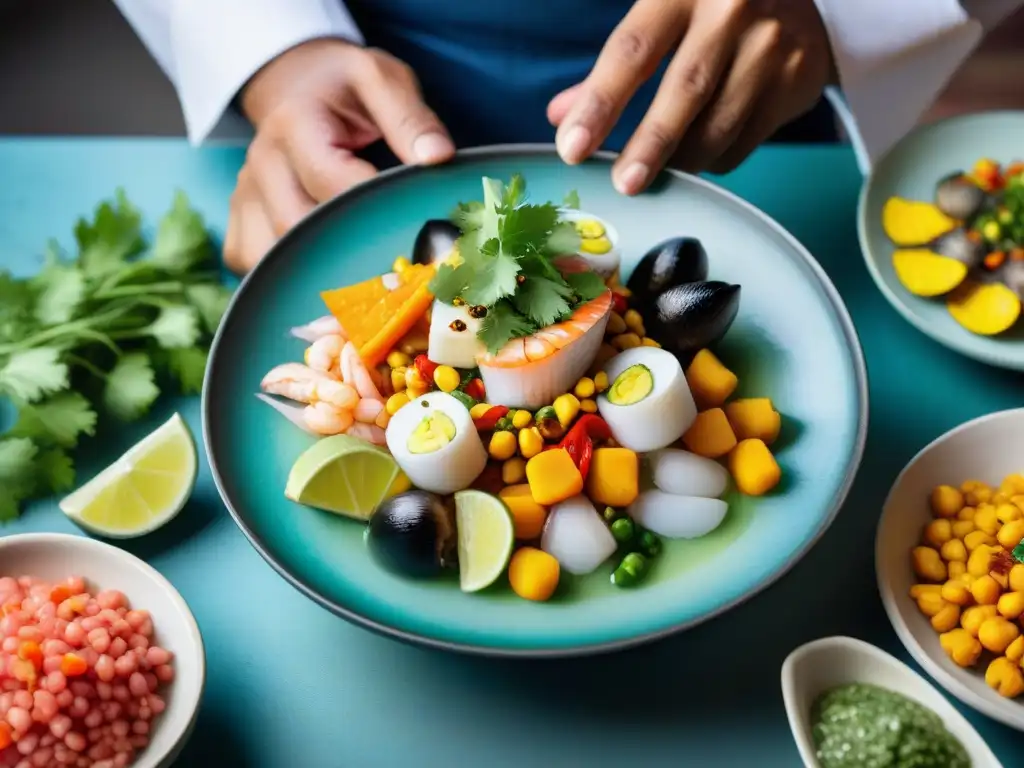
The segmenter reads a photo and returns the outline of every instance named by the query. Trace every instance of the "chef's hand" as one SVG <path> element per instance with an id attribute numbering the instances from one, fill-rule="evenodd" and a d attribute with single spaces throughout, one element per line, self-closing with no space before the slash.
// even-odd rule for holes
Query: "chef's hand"
<path id="1" fill-rule="evenodd" d="M 592 71 L 584 81 L 557 95 L 548 106 L 548 118 L 557 128 L 557 145 L 563 160 L 578 164 L 601 146 L 639 86 L 653 75 L 666 55 L 672 57 L 652 104 L 613 168 L 613 182 L 620 192 L 633 195 L 646 187 L 660 169 L 667 165 L 695 173 L 707 170 L 721 174 L 735 167 L 778 128 L 812 108 L 835 73 L 827 33 L 813 0 L 638 0 L 607 41 Z"/>
<path id="2" fill-rule="evenodd" d="M 423 102 L 417 79 L 409 66 L 382 51 L 360 47 L 338 40 L 315 40 L 293 48 L 266 65 L 249 82 L 241 94 L 241 108 L 257 129 L 232 196 L 224 250 L 225 263 L 237 272 L 245 272 L 254 267 L 278 238 L 317 205 L 377 173 L 377 169 L 353 153 L 382 138 L 403 163 L 431 164 L 447 160 L 455 150 L 448 133 L 436 115 Z"/>

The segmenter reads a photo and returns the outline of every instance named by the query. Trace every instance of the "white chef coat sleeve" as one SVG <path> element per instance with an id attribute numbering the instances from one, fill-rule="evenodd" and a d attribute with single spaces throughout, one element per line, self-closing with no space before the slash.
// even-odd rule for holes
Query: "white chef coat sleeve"
<path id="1" fill-rule="evenodd" d="M 919 121 L 987 31 L 1023 4 L 1022 0 L 824 0 L 815 0 L 828 32 L 840 80 L 840 89 L 828 88 L 827 95 L 845 125 L 864 173 Z"/>
<path id="2" fill-rule="evenodd" d="M 334 37 L 362 44 L 362 36 L 350 14 L 339 0 L 113 0 L 175 87 L 181 104 L 188 136 L 193 145 L 201 143 L 225 122 L 239 120 L 231 106 L 240 89 L 262 66 L 290 48 L 315 38 Z"/>

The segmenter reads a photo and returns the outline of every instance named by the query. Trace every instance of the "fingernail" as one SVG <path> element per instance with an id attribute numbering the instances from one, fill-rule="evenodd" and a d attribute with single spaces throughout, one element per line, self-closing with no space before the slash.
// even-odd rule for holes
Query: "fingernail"
<path id="1" fill-rule="evenodd" d="M 418 162 L 425 164 L 440 162 L 448 157 L 454 149 L 451 142 L 445 135 L 438 133 L 427 133 L 416 138 L 412 146 L 413 153 Z"/>
<path id="2" fill-rule="evenodd" d="M 581 162 L 591 142 L 591 135 L 590 130 L 577 124 L 565 131 L 560 132 L 556 140 L 556 144 L 559 154 L 565 162 L 572 164 Z"/>
<path id="3" fill-rule="evenodd" d="M 620 194 L 631 195 L 637 193 L 642 187 L 648 178 L 650 171 L 648 165 L 640 162 L 634 162 L 627 166 L 623 172 L 617 174 L 613 180 L 614 186 Z"/>

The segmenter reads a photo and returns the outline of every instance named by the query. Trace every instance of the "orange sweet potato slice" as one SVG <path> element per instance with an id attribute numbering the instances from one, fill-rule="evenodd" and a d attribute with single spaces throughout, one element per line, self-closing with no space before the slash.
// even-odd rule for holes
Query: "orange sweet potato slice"
<path id="1" fill-rule="evenodd" d="M 355 284 L 322 292 L 321 297 L 332 315 L 339 321 L 346 335 L 357 347 L 361 347 L 376 333 L 380 326 L 374 318 L 374 310 L 390 292 L 380 276 Z"/>

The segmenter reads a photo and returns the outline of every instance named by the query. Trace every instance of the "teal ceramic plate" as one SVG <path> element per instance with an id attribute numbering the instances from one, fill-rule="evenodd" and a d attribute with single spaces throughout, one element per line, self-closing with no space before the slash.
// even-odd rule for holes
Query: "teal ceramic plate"
<path id="1" fill-rule="evenodd" d="M 900 284 L 892 265 L 893 246 L 883 231 L 881 215 L 886 200 L 895 195 L 915 200 L 933 201 L 936 182 L 957 170 L 969 170 L 981 157 L 990 157 L 1004 164 L 1024 157 L 1024 111 L 1000 111 L 961 116 L 920 127 L 909 134 L 878 162 L 863 187 L 859 201 L 858 228 L 861 247 L 870 274 L 890 304 L 909 322 L 936 341 L 964 355 L 992 365 L 1024 371 L 1024 322 L 1019 322 L 1009 331 L 994 338 L 971 334 L 953 319 L 942 300 L 915 297 Z"/>
<path id="2" fill-rule="evenodd" d="M 219 490 L 237 523 L 268 562 L 303 593 L 348 620 L 388 635 L 442 648 L 495 655 L 568 655 L 610 650 L 657 638 L 710 618 L 765 588 L 803 556 L 833 520 L 850 486 L 862 454 L 867 422 L 866 374 L 860 346 L 846 309 L 823 271 L 792 237 L 755 208 L 705 181 L 679 174 L 665 174 L 653 192 L 630 200 L 617 194 L 610 183 L 610 155 L 573 168 L 563 164 L 551 147 L 516 146 L 468 151 L 441 168 L 398 168 L 320 207 L 282 241 L 242 284 L 215 340 L 204 392 L 203 415 L 206 446 Z M 479 199 L 482 176 L 507 178 L 517 172 L 524 174 L 532 200 L 561 200 L 569 190 L 578 189 L 584 209 L 612 221 L 621 238 L 626 273 L 648 248 L 664 238 L 684 234 L 701 238 L 710 256 L 712 278 L 742 284 L 740 315 L 718 352 L 739 375 L 741 396 L 770 396 L 785 417 L 779 455 L 786 482 L 772 495 L 759 499 L 734 497 L 724 525 L 702 540 L 669 542 L 645 586 L 627 592 L 609 584 L 610 564 L 582 581 L 566 581 L 555 599 L 542 605 L 521 600 L 503 583 L 475 596 L 460 593 L 456 580 L 419 583 L 393 576 L 374 564 L 365 549 L 361 524 L 298 506 L 283 497 L 291 463 L 313 440 L 254 397 L 264 373 L 281 362 L 301 360 L 303 343 L 286 336 L 286 330 L 325 313 L 318 292 L 388 271 L 395 256 L 407 254 L 423 221 L 447 215 L 457 201 Z"/>

